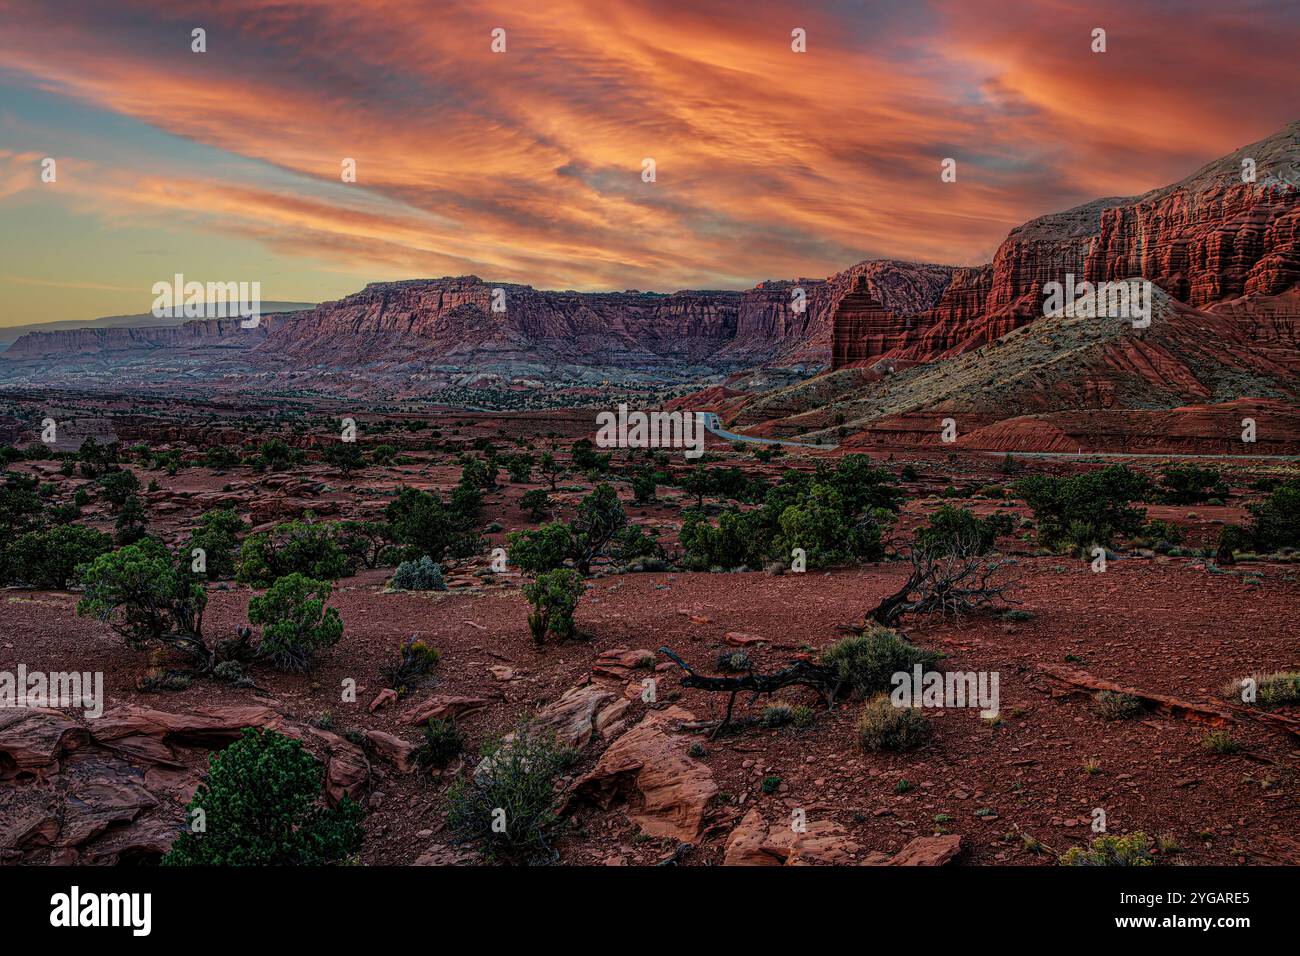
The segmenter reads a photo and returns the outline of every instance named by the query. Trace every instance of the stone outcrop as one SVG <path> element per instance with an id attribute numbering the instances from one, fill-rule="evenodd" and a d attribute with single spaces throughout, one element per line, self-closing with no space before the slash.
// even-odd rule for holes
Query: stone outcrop
<path id="1" fill-rule="evenodd" d="M 1300 123 L 1292 123 L 1269 138 L 1241 149 L 1210 164 L 1180 182 L 1133 198 L 1101 198 L 1060 213 L 1040 217 L 1012 230 L 997 251 L 991 266 L 959 271 L 945 289 L 943 300 L 932 309 L 901 311 L 876 297 L 873 303 L 854 295 L 840 301 L 833 318 L 832 368 L 882 361 L 897 365 L 931 360 L 979 347 L 1041 317 L 1044 285 L 1072 274 L 1077 282 L 1117 281 L 1133 277 L 1146 278 L 1178 301 L 1197 308 L 1247 295 L 1276 296 L 1300 282 L 1300 180 Z M 1248 157 L 1257 163 L 1257 182 L 1242 182 L 1242 161 Z M 1294 180 L 1269 179 L 1281 175 Z"/>
<path id="2" fill-rule="evenodd" d="M 332 805 L 346 796 L 363 801 L 370 782 L 370 764 L 361 748 L 341 736 L 293 721 L 266 706 L 252 705 L 201 707 L 177 714 L 126 704 L 84 723 L 53 709 L 19 708 L 0 710 L 0 862 L 107 863 L 152 861 L 166 852 L 184 824 L 184 810 L 208 766 L 210 754 L 238 738 L 245 726 L 273 730 L 298 740 L 325 765 L 324 797 Z M 368 741 L 384 758 L 400 765 L 404 749 L 400 740 L 384 736 Z"/>
<path id="3" fill-rule="evenodd" d="M 619 803 L 625 803 L 628 818 L 650 836 L 672 838 L 685 842 L 697 841 L 702 831 L 709 805 L 718 789 L 710 769 L 687 754 L 689 739 L 672 731 L 672 725 L 695 720 L 694 715 L 679 707 L 673 706 L 659 711 L 650 711 L 640 722 L 623 733 L 602 754 L 593 769 L 574 783 L 565 800 L 565 808 L 587 801 L 607 810 Z"/>
<path id="4" fill-rule="evenodd" d="M 799 866 L 818 865 L 857 866 L 939 866 L 952 861 L 961 852 L 962 836 L 954 834 L 914 838 L 893 856 L 876 851 L 864 853 L 859 845 L 851 839 L 841 825 L 827 820 L 808 822 L 798 832 L 789 826 L 769 826 L 757 807 L 750 809 L 732 831 L 725 845 L 723 866 Z"/>

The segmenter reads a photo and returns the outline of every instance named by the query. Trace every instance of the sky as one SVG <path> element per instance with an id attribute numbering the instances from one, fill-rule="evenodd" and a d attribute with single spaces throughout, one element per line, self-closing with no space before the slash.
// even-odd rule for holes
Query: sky
<path id="1" fill-rule="evenodd" d="M 796 3 L 765 0 L 471 0 L 212 0 L 0 0 L 0 326 L 149 311 L 157 281 L 260 282 L 263 300 L 321 301 L 345 296 L 372 281 L 473 274 L 488 280 L 576 290 L 742 289 L 765 279 L 824 277 L 866 258 L 896 258 L 960 265 L 988 262 L 1008 230 L 1028 219 L 1102 196 L 1132 195 L 1179 180 L 1204 164 L 1300 118 L 1294 62 L 1300 43 L 1300 3 L 1208 0 L 1014 3 L 967 0 Z M 956 159 L 956 181 L 941 182 L 941 163 Z M 203 29 L 207 52 L 194 52 L 193 30 Z M 356 182 L 342 181 L 344 161 L 355 161 Z M 1105 30 L 1105 53 L 1092 52 L 1097 28 Z M 41 178 L 45 159 L 54 159 L 54 182 Z M 804 31 L 806 52 L 795 52 L 794 30 Z M 497 29 L 504 31 L 504 53 L 492 50 Z"/>

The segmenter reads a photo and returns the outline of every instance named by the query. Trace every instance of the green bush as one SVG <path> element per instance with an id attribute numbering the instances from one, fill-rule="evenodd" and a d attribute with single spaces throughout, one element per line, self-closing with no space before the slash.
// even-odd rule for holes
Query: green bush
<path id="1" fill-rule="evenodd" d="M 1158 475 L 1155 491 L 1160 500 L 1169 504 L 1191 504 L 1202 503 L 1213 497 L 1224 498 L 1229 492 L 1228 485 L 1217 470 L 1189 464 L 1179 464 L 1164 468 Z"/>
<path id="2" fill-rule="evenodd" d="M 579 503 L 576 515 L 570 526 L 573 544 L 572 557 L 579 572 L 584 575 L 589 574 L 591 562 L 605 553 L 612 538 L 627 522 L 626 515 L 614 488 L 607 483 L 601 482 Z"/>
<path id="3" fill-rule="evenodd" d="M 470 777 L 457 780 L 448 791 L 448 826 L 461 841 L 473 841 L 486 858 L 538 863 L 556 856 L 548 843 L 548 832 L 557 821 L 555 783 L 560 774 L 574 763 L 577 754 L 553 741 L 521 731 L 507 742 L 483 749 L 481 766 Z"/>
<path id="4" fill-rule="evenodd" d="M 296 572 L 277 580 L 265 594 L 250 600 L 248 614 L 250 623 L 263 626 L 259 654 L 282 670 L 305 671 L 313 667 L 318 652 L 337 643 L 343 632 L 343 625 L 337 609 L 325 606 L 333 589 L 328 581 L 314 579 Z"/>
<path id="5" fill-rule="evenodd" d="M 1275 489 L 1263 502 L 1248 507 L 1253 519 L 1251 530 L 1255 549 L 1258 553 L 1268 553 L 1285 547 L 1300 548 L 1300 480 L 1293 480 Z"/>
<path id="6" fill-rule="evenodd" d="M 217 445 L 207 449 L 204 456 L 204 465 L 213 470 L 227 470 L 239 464 L 239 455 L 233 450 L 225 446 Z"/>
<path id="7" fill-rule="evenodd" d="M 100 555 L 113 550 L 112 537 L 102 532 L 82 525 L 64 524 L 41 531 L 31 531 L 20 536 L 6 549 L 5 562 L 10 577 L 40 588 L 65 589 L 79 565 L 94 561 Z"/>
<path id="8" fill-rule="evenodd" d="M 1015 481 L 1014 488 L 1034 512 L 1039 544 L 1050 549 L 1083 552 L 1095 545 L 1109 546 L 1117 535 L 1133 535 L 1141 528 L 1145 518 L 1145 510 L 1129 506 L 1131 502 L 1141 500 L 1151 485 L 1146 477 L 1123 466 L 1110 466 L 1100 470 L 1069 476 L 1034 475 Z"/>
<path id="9" fill-rule="evenodd" d="M 545 489 L 531 489 L 523 493 L 520 499 L 520 507 L 527 512 L 534 521 L 540 521 L 550 513 L 550 503 L 548 494 Z"/>
<path id="10" fill-rule="evenodd" d="M 322 456 L 324 462 L 336 468 L 346 477 L 365 465 L 365 458 L 359 446 L 354 442 L 338 441 L 327 446 Z"/>
<path id="11" fill-rule="evenodd" d="M 182 552 L 182 560 L 189 558 L 188 566 L 192 566 L 194 548 L 201 548 L 204 552 L 207 579 L 214 580 L 233 577 L 236 572 L 236 556 L 241 536 L 248 527 L 233 509 L 218 509 L 205 512 L 200 518 L 198 527 L 194 531 Z"/>
<path id="12" fill-rule="evenodd" d="M 867 751 L 876 752 L 884 750 L 901 751 L 915 748 L 923 744 L 930 738 L 932 731 L 920 710 L 914 707 L 895 707 L 885 693 L 870 698 L 863 706 L 857 725 L 857 732 L 860 745 Z"/>
<path id="13" fill-rule="evenodd" d="M 385 523 L 377 521 L 345 520 L 336 523 L 334 527 L 335 540 L 339 548 L 347 558 L 352 567 L 360 565 L 372 569 L 378 567 L 388 554 L 392 540 L 390 527 Z"/>
<path id="14" fill-rule="evenodd" d="M 100 496 L 109 503 L 113 510 L 120 508 L 128 498 L 136 494 L 140 488 L 140 481 L 133 472 L 127 469 L 112 471 L 99 478 Z"/>
<path id="15" fill-rule="evenodd" d="M 1235 563 L 1235 555 L 1237 551 L 1243 551 L 1252 546 L 1253 536 L 1249 530 L 1239 525 L 1229 524 L 1221 528 L 1216 544 L 1215 562 L 1222 565 L 1230 565 Z"/>
<path id="16" fill-rule="evenodd" d="M 212 757 L 208 774 L 199 785 L 186 813 L 191 827 L 176 840 L 162 862 L 169 866 L 324 865 L 340 862 L 361 849 L 363 809 L 345 796 L 333 810 L 321 803 L 322 766 L 295 740 L 272 731 L 261 732 L 245 727 L 240 739 Z M 203 831 L 195 830 L 196 811 L 202 811 Z"/>
<path id="17" fill-rule="evenodd" d="M 534 462 L 533 455 L 526 453 L 513 454 L 504 459 L 505 466 L 512 482 L 517 483 L 525 483 L 530 481 Z"/>
<path id="18" fill-rule="evenodd" d="M 1101 836 L 1094 839 L 1088 847 L 1073 847 L 1059 859 L 1062 866 L 1154 866 L 1151 841 L 1143 832 L 1139 831 L 1127 836 Z"/>
<path id="19" fill-rule="evenodd" d="M 873 515 L 855 520 L 840 493 L 831 486 L 815 484 L 800 502 L 784 509 L 779 518 L 779 530 L 774 543 L 778 554 L 789 555 L 795 547 L 805 549 L 808 568 L 824 568 L 846 563 L 854 559 L 862 561 L 877 560 L 883 555 L 882 534 L 879 519 L 884 516 Z"/>
<path id="20" fill-rule="evenodd" d="M 632 488 L 635 502 L 642 504 L 655 501 L 657 488 L 656 474 L 652 469 L 646 468 L 637 472 L 632 478 Z"/>
<path id="21" fill-rule="evenodd" d="M 528 617 L 529 628 L 534 640 L 539 644 L 544 642 L 548 636 L 561 640 L 572 637 L 575 632 L 574 613 L 583 592 L 582 577 L 574 570 L 562 568 L 542 574 L 533 582 L 524 586 L 523 592 L 532 609 Z"/>
<path id="22" fill-rule="evenodd" d="M 531 574 L 539 574 L 561 568 L 573 552 L 574 548 L 571 531 L 565 522 L 557 521 L 543 525 L 534 531 L 512 532 L 507 535 L 507 550 L 509 561 L 522 571 Z"/>
<path id="23" fill-rule="evenodd" d="M 1013 527 L 1011 514 L 999 512 L 981 519 L 968 510 L 945 504 L 930 516 L 928 525 L 917 529 L 915 536 L 915 547 L 934 553 L 950 553 L 959 552 L 970 555 L 984 555 L 994 549 L 998 537 L 1010 533 Z"/>
<path id="24" fill-rule="evenodd" d="M 243 541 L 237 581 L 257 587 L 265 587 L 280 578 L 295 573 L 318 579 L 334 580 L 350 572 L 349 561 L 337 542 L 334 526 L 297 520 L 280 523 L 270 531 L 251 535 Z"/>
<path id="25" fill-rule="evenodd" d="M 435 494 L 404 487 L 385 509 L 385 518 L 391 529 L 392 537 L 401 547 L 402 557 L 416 559 L 426 555 L 439 562 L 449 554 L 460 555 L 471 553 L 478 541 L 472 530 L 472 523 L 477 517 L 479 494 L 476 489 L 461 486 L 453 494 L 453 503 L 445 503 Z"/>
<path id="26" fill-rule="evenodd" d="M 397 589 L 413 591 L 446 591 L 447 587 L 444 581 L 441 566 L 426 555 L 415 561 L 404 561 L 398 565 L 392 579 L 392 586 Z"/>
<path id="27" fill-rule="evenodd" d="M 1181 528 L 1172 522 L 1160 519 L 1149 521 L 1141 530 L 1140 537 L 1157 546 L 1162 542 L 1171 545 L 1177 545 L 1183 543 L 1185 536 Z"/>
<path id="28" fill-rule="evenodd" d="M 424 730 L 425 738 L 416 750 L 416 759 L 419 767 L 443 769 L 462 752 L 465 742 L 465 737 L 452 717 L 447 719 L 429 719 Z"/>
<path id="29" fill-rule="evenodd" d="M 399 699 L 406 696 L 413 687 L 438 664 L 441 652 L 417 637 L 412 637 L 403 644 L 400 661 L 396 665 L 386 669 L 383 676 L 387 687 L 395 691 Z"/>
<path id="30" fill-rule="evenodd" d="M 664 550 L 653 534 L 647 534 L 641 525 L 629 523 L 614 535 L 612 553 L 614 558 L 625 565 L 635 562 L 645 563 L 646 559 L 661 562 L 665 559 Z"/>
<path id="31" fill-rule="evenodd" d="M 1129 719 L 1136 716 L 1142 712 L 1143 706 L 1141 699 L 1132 695 L 1109 691 L 1099 691 L 1093 697 L 1094 706 L 1100 716 L 1107 720 L 1117 721 Z"/>
<path id="32" fill-rule="evenodd" d="M 930 668 L 938 659 L 938 655 L 911 644 L 894 631 L 881 627 L 876 627 L 865 633 L 844 638 L 824 650 L 819 657 L 823 665 L 834 669 L 839 682 L 837 694 L 847 689 L 860 698 L 891 690 L 891 675 L 900 671 L 911 671 L 917 663 Z"/>
<path id="33" fill-rule="evenodd" d="M 180 642 L 205 656 L 201 635 L 201 624 L 208 597 L 202 586 L 189 574 L 180 570 L 177 562 L 164 546 L 153 538 L 98 556 L 79 572 L 84 591 L 76 607 L 77 615 L 98 618 L 120 633 L 132 649 L 142 649 L 148 641 Z"/>
<path id="34" fill-rule="evenodd" d="M 122 546 L 136 543 L 147 535 L 147 513 L 143 504 L 137 496 L 131 495 L 125 501 L 119 510 L 115 523 L 115 537 L 117 545 Z"/>
<path id="35" fill-rule="evenodd" d="M 707 570 L 717 567 L 728 569 L 742 567 L 759 567 L 765 562 L 771 549 L 772 531 L 762 525 L 764 515 L 757 511 L 747 512 L 731 509 L 720 514 L 717 525 L 711 524 L 702 512 L 692 510 L 686 513 L 679 534 L 679 540 L 683 548 L 685 565 L 690 569 Z"/>

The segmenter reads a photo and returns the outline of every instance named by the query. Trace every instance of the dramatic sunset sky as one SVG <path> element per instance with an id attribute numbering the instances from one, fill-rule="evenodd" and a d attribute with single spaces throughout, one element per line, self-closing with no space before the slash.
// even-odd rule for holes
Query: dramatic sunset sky
<path id="1" fill-rule="evenodd" d="M 763 279 L 826 275 L 865 258 L 894 257 L 957 264 L 988 262 L 1009 227 L 1101 195 L 1130 195 L 1180 179 L 1207 161 L 1272 133 L 1300 115 L 1295 66 L 1300 39 L 1300 4 L 1293 2 L 983 2 L 796 2 L 685 0 L 216 0 L 206 3 L 133 0 L 0 0 L 0 326 L 149 310 L 151 284 L 179 272 L 196 281 L 261 281 L 262 298 L 316 301 L 341 297 L 374 280 L 466 274 L 559 289 L 743 288 Z M 940 183 L 942 158 L 958 159 L 958 182 Z M 344 157 L 357 160 L 358 183 L 339 181 Z M 1089 50 L 1094 27 L 1107 30 L 1107 53 Z M 807 53 L 791 52 L 791 29 L 807 31 Z M 190 52 L 194 27 L 206 29 L 207 53 Z M 40 163 L 57 160 L 57 183 L 42 183 Z M 506 53 L 491 52 L 491 31 L 506 29 Z M 641 181 L 646 156 L 657 163 L 657 182 Z"/>

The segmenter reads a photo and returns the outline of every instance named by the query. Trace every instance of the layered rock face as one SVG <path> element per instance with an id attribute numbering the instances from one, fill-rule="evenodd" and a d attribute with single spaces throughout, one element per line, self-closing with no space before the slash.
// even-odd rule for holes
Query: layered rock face
<path id="1" fill-rule="evenodd" d="M 277 320 L 277 316 L 263 316 L 257 328 L 243 329 L 239 319 L 215 319 L 193 320 L 176 326 L 128 328 L 88 328 L 29 333 L 20 337 L 0 356 L 13 360 L 22 360 L 110 354 L 125 352 L 146 352 L 163 349 L 185 350 L 213 346 L 240 349 L 251 349 L 266 339 L 269 327 Z"/>
<path id="2" fill-rule="evenodd" d="M 898 316 L 866 315 L 857 301 L 843 302 L 834 317 L 832 368 L 881 361 L 929 361 L 978 347 L 1042 316 L 1043 286 L 1072 274 L 1077 282 L 1117 281 L 1133 277 L 1145 278 L 1179 301 L 1197 308 L 1247 295 L 1276 296 L 1297 284 L 1300 273 L 1300 123 L 1293 123 L 1269 138 L 1225 156 L 1178 183 L 1131 199 L 1106 198 L 1033 220 L 1013 230 L 999 248 L 991 266 L 960 272 L 935 309 Z M 1256 165 L 1256 182 L 1242 182 L 1243 162 L 1250 158 Z"/>

